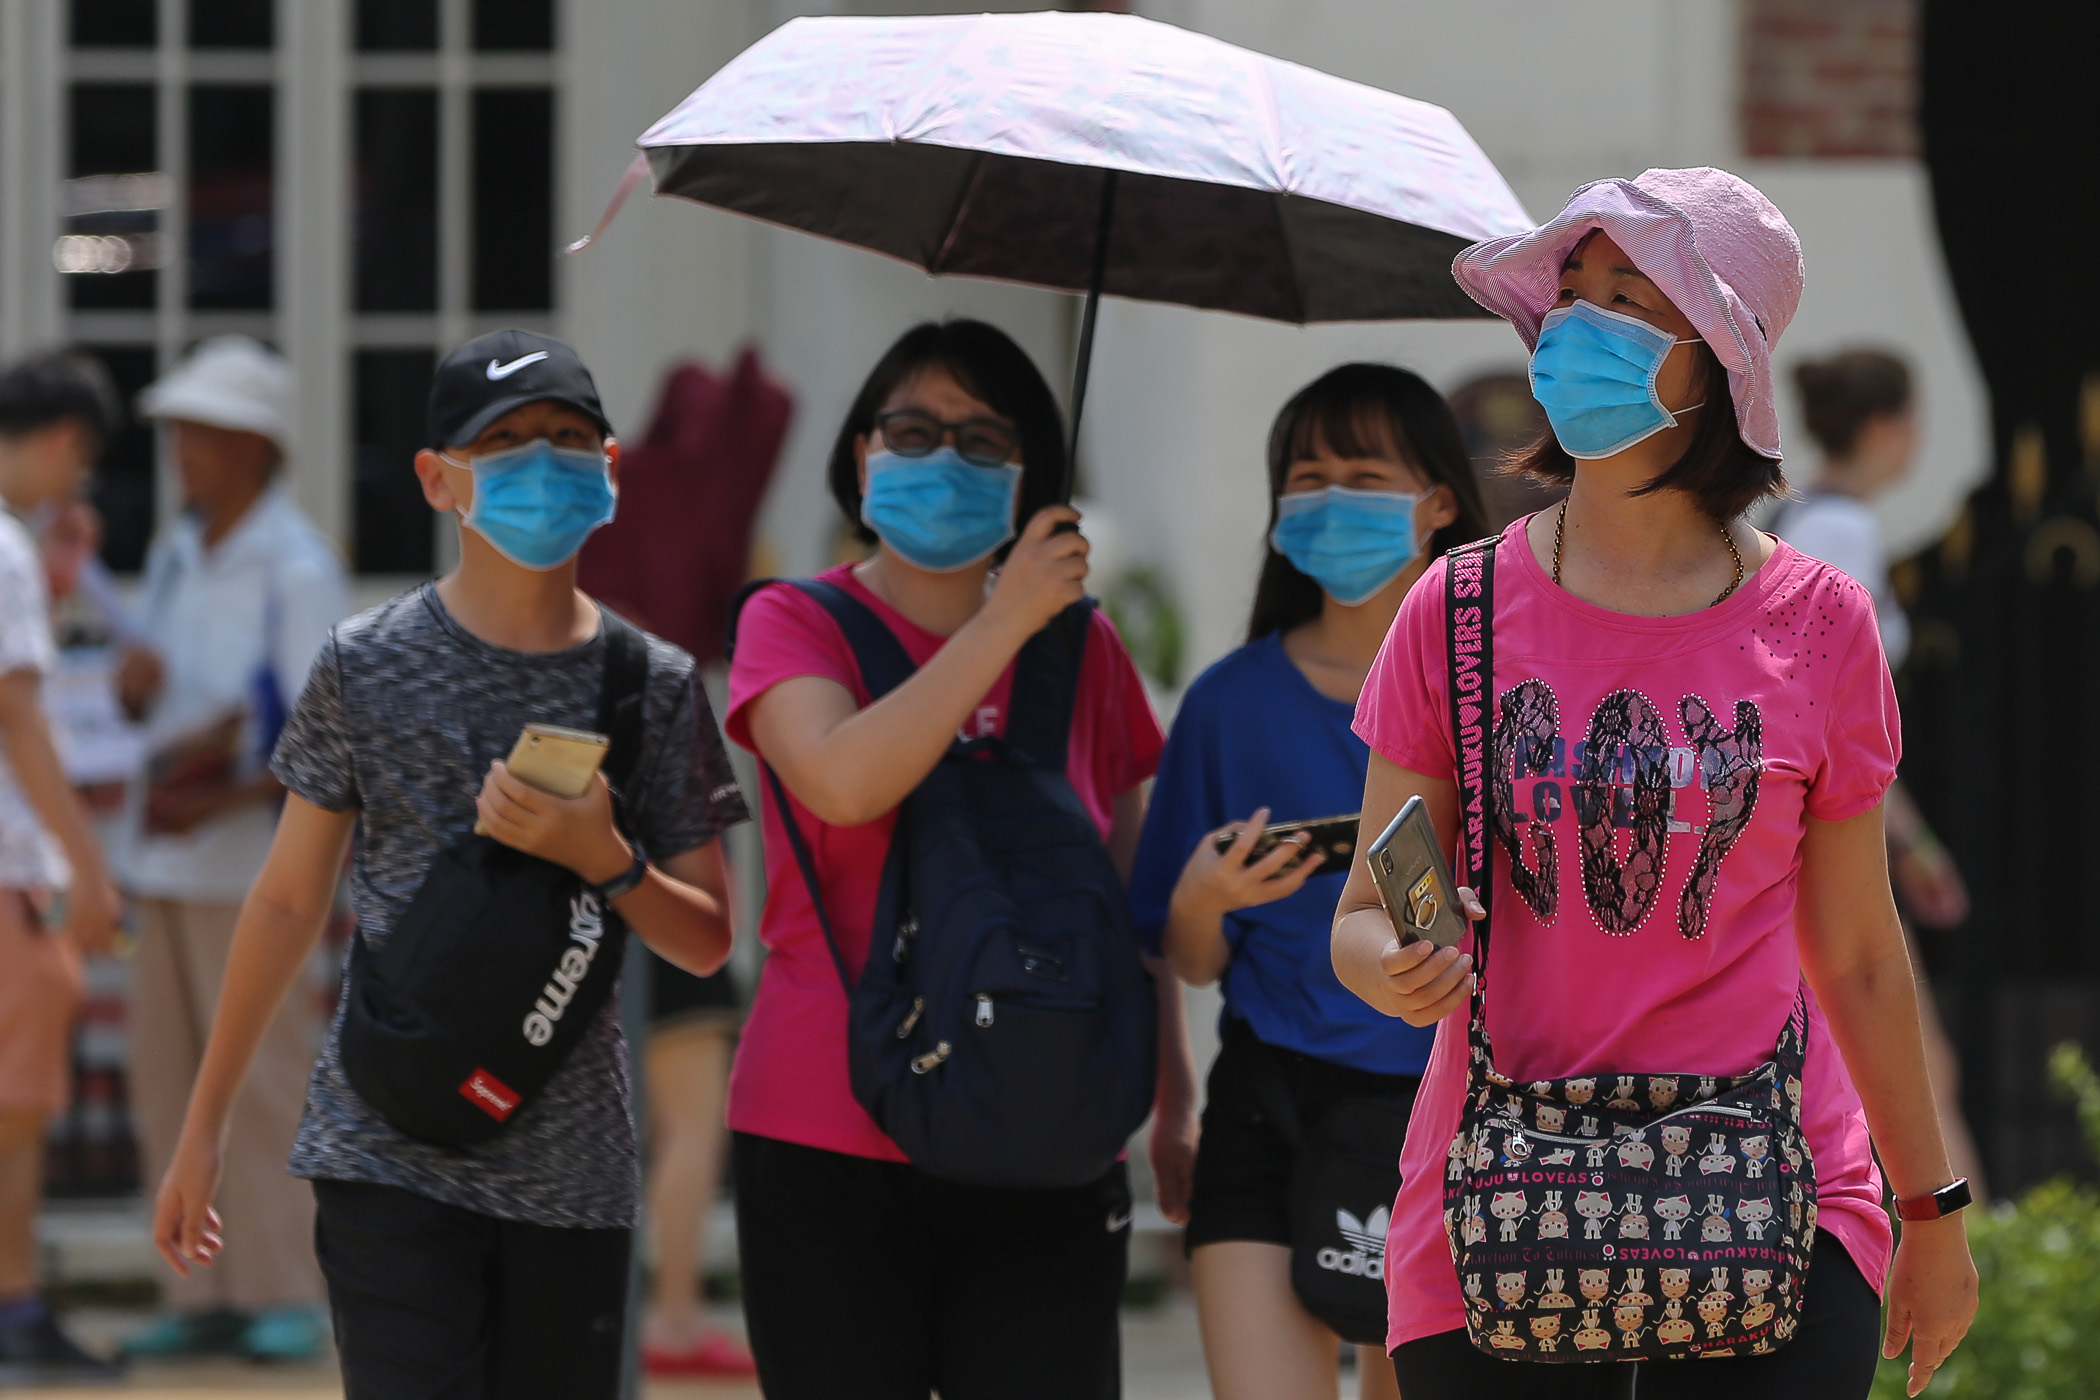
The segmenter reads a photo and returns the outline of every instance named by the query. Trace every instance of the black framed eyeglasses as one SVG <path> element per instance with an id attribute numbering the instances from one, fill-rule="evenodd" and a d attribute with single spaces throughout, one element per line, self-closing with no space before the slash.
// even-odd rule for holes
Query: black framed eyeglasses
<path id="1" fill-rule="evenodd" d="M 904 458 L 927 457 L 951 439 L 957 454 L 973 466 L 994 467 L 1010 463 L 1021 449 L 1017 432 L 1000 419 L 978 417 L 950 423 L 918 409 L 902 409 L 878 415 L 873 422 L 888 450 Z"/>

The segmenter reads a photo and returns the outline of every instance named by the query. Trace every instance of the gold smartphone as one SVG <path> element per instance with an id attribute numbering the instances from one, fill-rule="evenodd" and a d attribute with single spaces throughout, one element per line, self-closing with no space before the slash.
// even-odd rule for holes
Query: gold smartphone
<path id="1" fill-rule="evenodd" d="M 1463 942 L 1469 924 L 1458 902 L 1455 886 L 1425 805 L 1419 796 L 1411 798 L 1377 840 L 1367 850 L 1366 857 L 1379 894 L 1402 946 L 1425 937 L 1441 948 Z"/>
<path id="2" fill-rule="evenodd" d="M 525 725 L 505 764 L 512 775 L 535 788 L 561 798 L 572 799 L 583 795 L 602 765 L 609 746 L 609 737 L 599 733 L 535 723 Z M 474 827 L 476 834 L 487 834 L 479 820 Z"/>

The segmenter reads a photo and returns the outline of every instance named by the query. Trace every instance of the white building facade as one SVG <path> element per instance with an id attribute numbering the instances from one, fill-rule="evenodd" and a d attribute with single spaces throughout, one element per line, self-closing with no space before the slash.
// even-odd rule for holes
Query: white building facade
<path id="1" fill-rule="evenodd" d="M 0 0 L 0 356 L 55 342 L 91 347 L 134 389 L 207 333 L 246 330 L 283 348 L 301 377 L 294 489 L 374 592 L 445 562 L 409 471 L 429 368 L 443 348 L 498 324 L 550 329 L 571 338 L 595 367 L 615 423 L 638 433 L 667 366 L 685 356 L 718 363 L 750 341 L 797 396 L 798 413 L 764 518 L 762 559 L 801 572 L 829 560 L 839 528 L 820 478 L 836 419 L 879 350 L 917 318 L 980 315 L 1012 331 L 1061 390 L 1070 373 L 1075 299 L 1018 287 L 935 279 L 876 256 L 675 201 L 636 200 L 597 245 L 573 258 L 558 249 L 595 223 L 643 128 L 752 40 L 799 12 L 893 8 L 758 0 Z M 1885 510 L 1898 546 L 1923 545 L 1945 527 L 1985 463 L 1984 401 L 1939 265 L 1922 167 L 1912 159 L 1747 161 L 1740 133 L 1743 0 L 1618 0 L 1585 10 L 1534 0 L 1299 0 L 1138 0 L 1138 12 L 1451 108 L 1542 219 L 1584 180 L 1659 165 L 1724 164 L 1764 187 L 1802 232 L 1808 296 L 1781 349 L 1781 373 L 1797 359 L 1864 342 L 1901 349 L 1919 367 L 1926 418 L 1923 469 Z M 1409 365 L 1449 392 L 1482 373 L 1522 371 L 1521 344 L 1497 321 L 1306 327 L 1113 301 L 1104 308 L 1082 457 L 1116 567 L 1151 565 L 1187 622 L 1187 675 L 1234 644 L 1253 585 L 1266 513 L 1260 451 L 1272 415 L 1292 391 L 1336 362 L 1369 357 Z M 103 487 L 114 564 L 123 567 L 172 500 L 143 430 L 120 450 Z M 1789 444 L 1797 477 L 1813 460 L 1789 406 Z"/>

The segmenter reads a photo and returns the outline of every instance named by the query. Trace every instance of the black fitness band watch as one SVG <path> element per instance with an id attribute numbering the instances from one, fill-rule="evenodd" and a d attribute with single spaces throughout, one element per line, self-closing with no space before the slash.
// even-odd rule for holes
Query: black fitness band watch
<path id="1" fill-rule="evenodd" d="M 607 906 L 631 892 L 643 882 L 650 868 L 647 856 L 638 845 L 634 847 L 634 860 L 627 869 L 607 882 L 594 885 L 586 882 L 586 890 L 599 900 L 602 906 Z"/>
<path id="2" fill-rule="evenodd" d="M 1972 1194 L 1967 1178 L 1958 1178 L 1952 1183 L 1928 1194 L 1907 1198 L 1900 1198 L 1896 1203 L 1898 1217 L 1905 1221 L 1927 1221 L 1941 1219 L 1972 1204 Z"/>

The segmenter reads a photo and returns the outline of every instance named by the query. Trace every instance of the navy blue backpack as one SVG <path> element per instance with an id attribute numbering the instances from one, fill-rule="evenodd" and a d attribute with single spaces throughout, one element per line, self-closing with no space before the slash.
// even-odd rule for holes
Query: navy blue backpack
<path id="1" fill-rule="evenodd" d="M 915 1165 L 933 1176 L 972 1185 L 1051 1188 L 1086 1184 L 1105 1174 L 1152 1106 L 1156 1066 L 1157 1004 L 1153 979 L 1142 963 L 1122 878 L 1066 774 L 1067 744 L 1093 602 L 1067 608 L 1019 652 L 1004 736 L 956 742 L 901 806 L 879 888 L 869 955 L 856 983 L 840 950 L 808 847 L 777 775 L 766 769 L 776 802 L 849 1003 L 849 1073 L 854 1097 Z M 917 667 L 877 614 L 834 583 L 790 581 L 825 607 L 845 633 L 872 701 L 905 682 Z"/>

